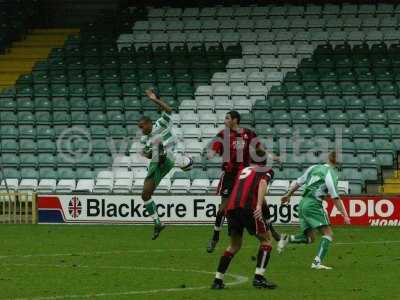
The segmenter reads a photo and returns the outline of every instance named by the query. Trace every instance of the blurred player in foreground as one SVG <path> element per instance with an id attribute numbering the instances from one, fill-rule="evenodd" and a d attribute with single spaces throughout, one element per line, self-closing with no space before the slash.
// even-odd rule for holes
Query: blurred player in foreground
<path id="1" fill-rule="evenodd" d="M 256 235 L 260 242 L 257 257 L 257 261 L 255 273 L 253 281 L 253 286 L 257 288 L 264 288 L 273 289 L 278 286 L 274 283 L 267 280 L 264 276 L 270 257 L 272 249 L 270 234 L 268 227 L 263 218 L 263 207 L 266 206 L 265 198 L 268 184 L 273 179 L 273 171 L 264 166 L 252 165 L 241 170 L 237 179 L 236 179 L 232 193 L 227 204 L 226 211 L 228 223 L 228 230 L 230 238 L 230 244 L 221 257 L 219 263 L 213 284 L 211 289 L 223 289 L 225 285 L 223 284 L 224 275 L 227 270 L 232 259 L 242 246 L 243 234 L 244 229 L 247 229 L 248 233 L 252 235 Z"/>
<path id="2" fill-rule="evenodd" d="M 301 186 L 305 186 L 299 206 L 299 218 L 301 233 L 296 235 L 288 236 L 282 233 L 282 238 L 278 245 L 278 252 L 282 252 L 289 242 L 296 244 L 302 243 L 307 244 L 314 242 L 317 230 L 322 236 L 320 244 L 316 255 L 311 265 L 311 268 L 320 270 L 333 268 L 325 266 L 322 263 L 328 251 L 330 245 L 333 239 L 333 232 L 328 218 L 323 207 L 323 201 L 328 193 L 333 200 L 335 205 L 344 218 L 345 224 L 350 224 L 350 220 L 348 215 L 338 194 L 337 183 L 338 185 L 338 176 L 335 169 L 336 163 L 336 152 L 330 152 L 328 158 L 327 164 L 314 165 L 308 168 L 305 173 L 292 184 L 290 189 L 281 199 L 282 204 L 286 204 L 290 202 L 290 198 L 296 190 L 298 190 Z"/>
<path id="3" fill-rule="evenodd" d="M 162 111 L 161 117 L 153 124 L 152 120 L 145 116 L 140 119 L 138 126 L 141 130 L 143 135 L 140 141 L 142 148 L 141 155 L 151 160 L 148 167 L 148 172 L 143 187 L 142 198 L 145 207 L 147 211 L 153 219 L 155 225 L 152 240 L 156 239 L 165 226 L 160 220 L 157 212 L 156 205 L 151 198 L 153 194 L 163 177 L 167 175 L 173 167 L 180 167 L 183 171 L 187 171 L 191 169 L 193 164 L 193 160 L 175 151 L 177 139 L 172 130 L 173 123 L 171 116 L 172 109 L 152 90 L 147 90 L 146 94 L 150 100 L 157 104 L 161 107 Z"/>

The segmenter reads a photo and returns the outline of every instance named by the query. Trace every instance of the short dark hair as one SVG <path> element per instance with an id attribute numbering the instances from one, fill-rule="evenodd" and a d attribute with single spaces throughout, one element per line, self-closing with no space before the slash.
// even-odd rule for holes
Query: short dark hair
<path id="1" fill-rule="evenodd" d="M 241 117 L 239 112 L 234 110 L 230 111 L 228 113 L 226 113 L 230 115 L 231 119 L 236 119 L 237 121 L 238 126 L 240 123 Z"/>
<path id="2" fill-rule="evenodd" d="M 152 123 L 152 119 L 150 117 L 146 116 L 142 116 L 139 120 L 139 124 L 141 122 L 149 123 Z"/>

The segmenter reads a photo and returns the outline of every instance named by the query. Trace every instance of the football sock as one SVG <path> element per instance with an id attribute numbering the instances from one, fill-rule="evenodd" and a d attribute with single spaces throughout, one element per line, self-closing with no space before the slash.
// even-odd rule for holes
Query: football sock
<path id="1" fill-rule="evenodd" d="M 219 240 L 219 235 L 223 225 L 225 217 L 224 214 L 224 212 L 218 212 L 216 218 L 214 228 L 213 240 Z"/>
<path id="2" fill-rule="evenodd" d="M 276 231 L 272 224 L 270 224 L 269 227 L 270 227 L 270 231 L 273 237 L 276 241 L 279 241 L 281 239 L 281 235 Z"/>
<path id="3" fill-rule="evenodd" d="M 149 199 L 151 200 L 145 202 L 144 206 L 145 208 L 149 214 L 153 219 L 155 225 L 160 225 L 161 223 L 161 222 L 157 213 L 156 205 L 152 199 Z"/>
<path id="4" fill-rule="evenodd" d="M 270 254 L 272 250 L 272 246 L 270 245 L 261 245 L 258 252 L 257 259 L 257 263 L 255 272 L 255 276 L 263 276 L 264 274 L 270 258 Z"/>
<path id="5" fill-rule="evenodd" d="M 289 238 L 289 243 L 303 243 L 307 244 L 311 242 L 310 241 L 308 237 L 306 235 L 302 234 L 298 234 L 296 235 L 290 235 Z"/>
<path id="6" fill-rule="evenodd" d="M 326 255 L 328 251 L 329 245 L 330 245 L 332 241 L 332 237 L 328 236 L 329 235 L 325 235 L 323 236 L 322 236 L 319 247 L 318 252 L 316 259 L 317 262 L 322 262 Z"/>
<path id="7" fill-rule="evenodd" d="M 234 256 L 234 254 L 229 251 L 225 251 L 223 255 L 221 256 L 217 270 L 215 277 L 216 279 L 220 279 L 222 280 L 224 279 L 224 275 L 229 266 L 230 263 Z"/>

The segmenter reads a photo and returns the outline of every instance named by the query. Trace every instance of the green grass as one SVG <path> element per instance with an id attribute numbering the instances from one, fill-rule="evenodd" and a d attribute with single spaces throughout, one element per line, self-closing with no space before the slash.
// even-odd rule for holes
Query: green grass
<path id="1" fill-rule="evenodd" d="M 1 244 L 0 251 L 0 299 L 54 299 L 70 299 L 69 295 L 75 295 L 74 299 L 93 299 L 102 294 L 98 299 L 191 299 L 195 300 L 222 299 L 354 299 L 394 299 L 400 296 L 398 277 L 400 266 L 400 233 L 398 228 L 335 228 L 335 241 L 328 254 L 326 264 L 334 267 L 333 271 L 317 271 L 309 269 L 318 244 L 310 245 L 290 246 L 281 256 L 274 250 L 266 275 L 280 286 L 275 290 L 257 290 L 251 287 L 251 281 L 255 266 L 254 256 L 257 250 L 257 241 L 246 234 L 243 248 L 233 261 L 228 272 L 246 277 L 250 280 L 221 291 L 213 291 L 209 289 L 219 257 L 228 242 L 225 232 L 216 252 L 210 255 L 204 251 L 212 226 L 191 227 L 169 226 L 156 242 L 150 240 L 152 228 L 148 226 L 46 226 L 0 225 Z M 281 227 L 281 231 L 295 232 L 295 227 Z M 231 277 L 227 277 L 226 282 L 236 281 Z"/>

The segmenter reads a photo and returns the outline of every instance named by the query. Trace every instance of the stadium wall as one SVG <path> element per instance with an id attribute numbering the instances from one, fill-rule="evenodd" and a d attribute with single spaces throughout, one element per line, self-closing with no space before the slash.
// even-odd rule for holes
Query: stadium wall
<path id="1" fill-rule="evenodd" d="M 152 224 L 151 219 L 144 208 L 140 195 L 80 195 L 39 195 L 37 199 L 38 207 L 38 223 L 44 224 Z M 189 225 L 204 224 L 213 224 L 218 206 L 220 202 L 220 197 L 216 196 L 190 195 L 175 196 L 154 196 L 153 198 L 157 205 L 158 212 L 163 221 L 172 224 L 185 224 Z M 353 225 L 370 226 L 400 226 L 400 196 L 367 196 L 342 196 L 343 202 L 350 216 Z M 279 196 L 269 196 L 267 199 L 272 221 L 277 224 L 298 224 L 298 205 L 300 200 L 299 196 L 292 198 L 290 205 L 281 205 Z M 338 211 L 333 205 L 333 201 L 324 201 L 324 207 L 332 225 L 343 225 L 343 219 Z"/>

